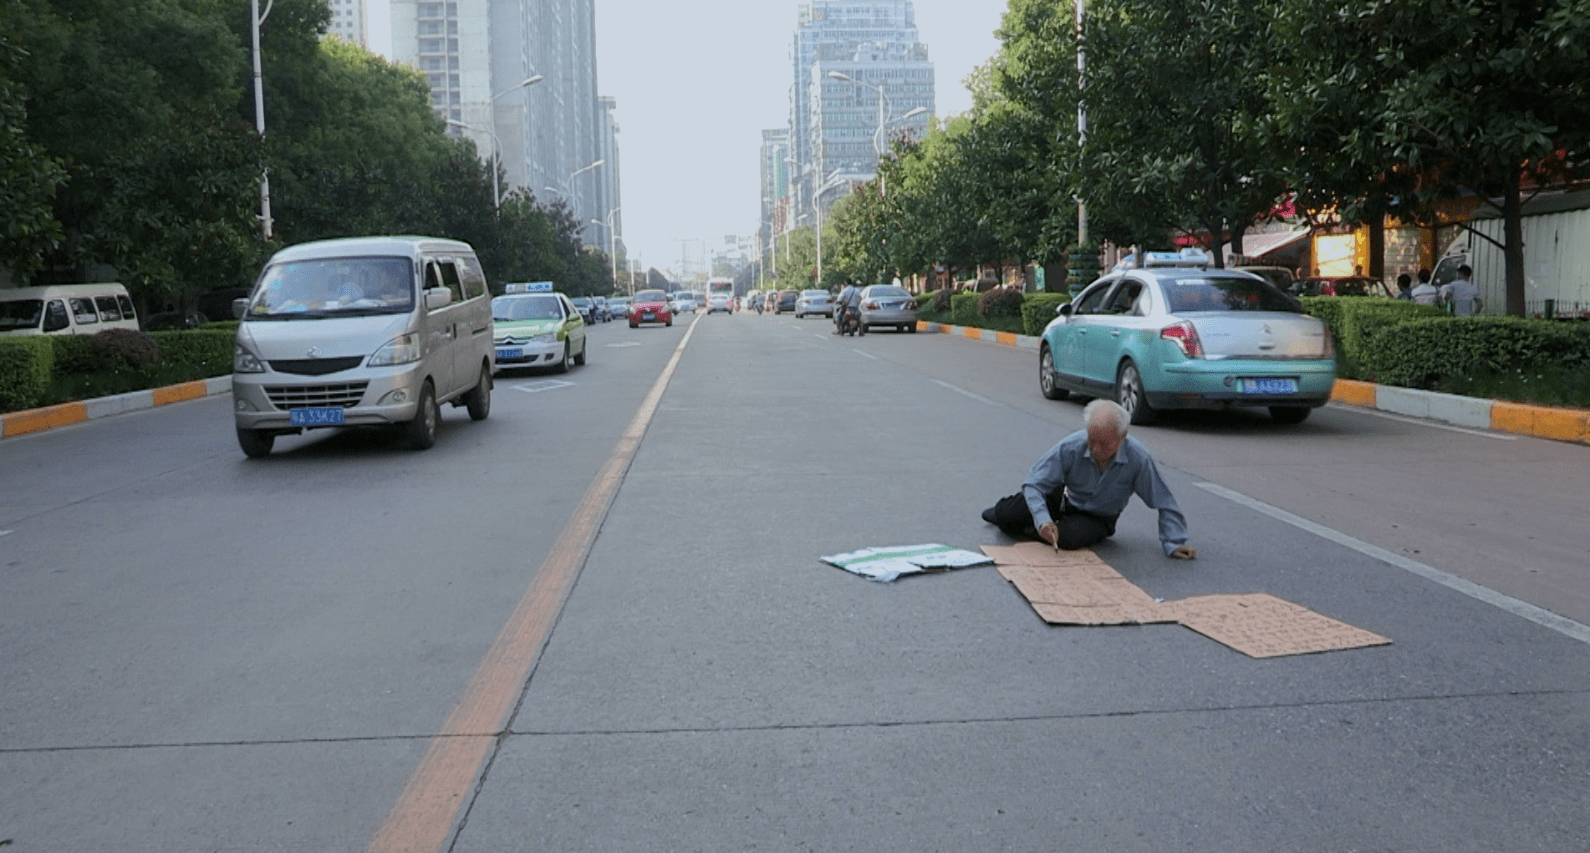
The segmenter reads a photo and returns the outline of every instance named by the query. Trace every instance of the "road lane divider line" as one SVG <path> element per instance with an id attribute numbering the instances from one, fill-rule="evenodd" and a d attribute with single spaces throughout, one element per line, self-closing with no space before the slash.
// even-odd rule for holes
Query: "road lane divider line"
<path id="1" fill-rule="evenodd" d="M 435 853 L 445 848 L 471 803 L 490 760 L 499 746 L 540 653 L 649 425 L 696 327 L 692 323 L 552 548 L 508 621 L 495 640 L 369 845 L 365 853 Z"/>
<path id="2" fill-rule="evenodd" d="M 1002 407 L 1004 404 L 986 397 L 982 396 L 951 383 L 936 379 L 930 379 L 933 383 L 941 386 L 961 395 L 990 406 Z"/>
<path id="3" fill-rule="evenodd" d="M 1590 627 L 1574 620 L 1380 547 L 1363 541 L 1222 486 L 1206 482 L 1196 482 L 1198 487 L 1278 520 L 1394 566 L 1582 642 L 1590 643 Z"/>

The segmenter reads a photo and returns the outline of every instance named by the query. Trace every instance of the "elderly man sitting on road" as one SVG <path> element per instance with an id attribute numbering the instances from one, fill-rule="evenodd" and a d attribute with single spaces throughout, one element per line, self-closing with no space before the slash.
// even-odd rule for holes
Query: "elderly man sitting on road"
<path id="1" fill-rule="evenodd" d="M 1159 510 L 1159 535 L 1166 557 L 1194 560 L 1197 551 L 1187 545 L 1186 520 L 1143 444 L 1127 435 L 1129 415 L 1115 402 L 1097 399 L 1084 408 L 1084 429 L 1065 437 L 1034 464 L 1020 492 L 1000 499 L 992 508 L 983 511 L 982 518 L 1014 538 L 1038 538 L 1060 549 L 1086 548 L 1114 534 L 1117 519 L 1134 492 L 1151 508 Z"/>

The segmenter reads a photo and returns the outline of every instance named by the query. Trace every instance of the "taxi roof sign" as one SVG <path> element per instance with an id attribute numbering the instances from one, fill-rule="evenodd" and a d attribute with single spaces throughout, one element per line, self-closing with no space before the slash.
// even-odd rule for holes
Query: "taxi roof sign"
<path id="1" fill-rule="evenodd" d="M 1145 252 L 1143 267 L 1207 267 L 1211 262 L 1210 255 L 1204 250 L 1192 247 L 1186 247 L 1177 252 Z"/>
<path id="2" fill-rule="evenodd" d="M 554 283 L 550 281 L 510 283 L 505 285 L 505 294 L 528 293 L 547 293 L 554 292 L 555 288 Z"/>

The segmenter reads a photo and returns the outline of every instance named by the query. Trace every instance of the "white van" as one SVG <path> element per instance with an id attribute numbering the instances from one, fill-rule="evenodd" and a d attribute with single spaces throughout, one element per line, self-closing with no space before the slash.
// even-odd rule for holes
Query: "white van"
<path id="1" fill-rule="evenodd" d="M 141 329 L 136 312 L 125 287 L 119 283 L 84 283 L 0 289 L 0 334 L 34 335 L 45 334 L 91 335 L 110 328 Z"/>
<path id="2" fill-rule="evenodd" d="M 423 450 L 435 443 L 442 403 L 466 407 L 472 420 L 489 416 L 494 353 L 490 297 L 480 264 L 469 244 L 447 239 L 408 236 L 351 238 L 306 243 L 279 251 L 268 261 L 250 296 L 233 303 L 239 321 L 232 383 L 236 432 L 241 449 L 251 458 L 269 454 L 276 436 L 327 427 L 402 424 L 410 445 Z"/>

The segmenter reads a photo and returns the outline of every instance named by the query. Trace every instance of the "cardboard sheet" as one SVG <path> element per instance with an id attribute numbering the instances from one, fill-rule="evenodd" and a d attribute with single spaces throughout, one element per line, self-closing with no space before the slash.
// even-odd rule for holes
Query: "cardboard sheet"
<path id="1" fill-rule="evenodd" d="M 1161 608 L 1175 615 L 1175 620 L 1195 631 L 1255 658 L 1265 658 L 1391 644 L 1387 638 L 1322 615 L 1296 604 L 1265 594 L 1201 596 L 1162 604 Z"/>
<path id="2" fill-rule="evenodd" d="M 1209 595 L 1160 604 L 1088 549 L 1058 552 L 1042 543 L 1025 542 L 1010 546 L 984 545 L 982 550 L 995 561 L 1001 574 L 1027 599 L 1038 615 L 1050 624 L 1087 626 L 1180 623 L 1205 636 L 1257 659 L 1389 644 L 1390 640 L 1267 594 Z"/>

